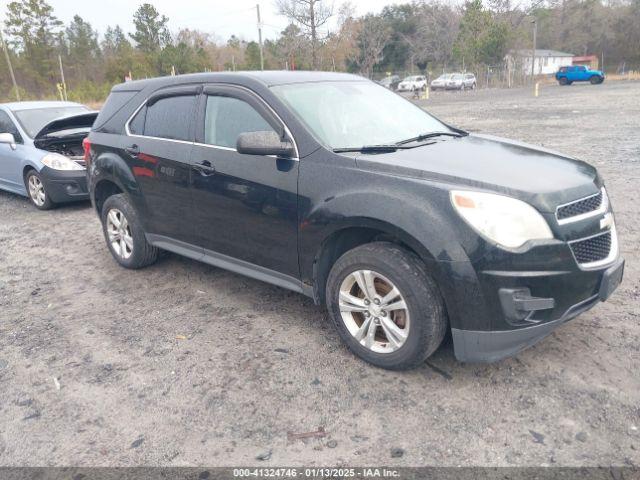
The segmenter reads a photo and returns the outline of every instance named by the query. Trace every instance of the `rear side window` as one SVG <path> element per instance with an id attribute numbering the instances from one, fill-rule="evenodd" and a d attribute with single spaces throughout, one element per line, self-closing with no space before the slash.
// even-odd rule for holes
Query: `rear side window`
<path id="1" fill-rule="evenodd" d="M 140 113 L 146 111 L 144 117 L 144 126 L 143 135 L 153 137 L 189 141 L 191 140 L 189 132 L 191 123 L 194 115 L 195 99 L 196 97 L 192 95 L 183 95 L 164 98 L 159 99 L 151 105 L 141 109 Z M 139 120 L 137 114 L 132 123 L 136 122 L 137 128 L 139 128 Z"/>
<path id="2" fill-rule="evenodd" d="M 14 123 L 6 112 L 0 110 L 0 133 L 9 133 L 13 134 L 14 138 L 17 143 L 22 143 L 22 138 L 17 129 Z"/>
<path id="3" fill-rule="evenodd" d="M 102 107 L 93 127 L 95 129 L 105 124 L 109 120 L 136 95 L 139 91 L 112 91 L 109 95 L 105 103 Z"/>
<path id="4" fill-rule="evenodd" d="M 205 121 L 205 144 L 235 148 L 238 136 L 243 133 L 259 131 L 274 131 L 271 125 L 250 105 L 246 102 L 237 98 L 222 96 L 208 96 L 207 101 Z"/>
<path id="5" fill-rule="evenodd" d="M 130 133 L 138 135 L 143 135 L 144 133 L 145 120 L 147 108 L 145 104 L 136 114 L 130 122 L 129 125 L 129 129 Z"/>

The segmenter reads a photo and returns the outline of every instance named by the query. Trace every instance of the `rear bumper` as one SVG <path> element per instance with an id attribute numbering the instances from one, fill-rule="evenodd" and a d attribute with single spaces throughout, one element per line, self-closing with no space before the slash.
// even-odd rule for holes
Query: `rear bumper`
<path id="1" fill-rule="evenodd" d="M 45 166 L 39 173 L 45 187 L 46 192 L 54 203 L 61 203 L 77 201 L 84 201 L 89 199 L 86 176 L 86 170 L 71 170 L 69 171 L 55 170 Z"/>
<path id="2" fill-rule="evenodd" d="M 531 276 L 515 276 L 495 282 L 493 288 L 504 282 L 508 288 L 499 289 L 503 294 L 500 302 L 501 320 L 496 322 L 512 328 L 501 330 L 471 330 L 452 328 L 452 333 L 456 358 L 463 362 L 479 362 L 484 363 L 497 361 L 513 355 L 543 339 L 561 325 L 591 308 L 601 301 L 606 301 L 621 282 L 624 270 L 624 259 L 618 258 L 614 263 L 601 270 L 588 272 L 583 272 L 568 276 L 557 272 L 549 272 L 549 276 L 537 276 L 535 282 L 531 284 Z M 505 292 L 513 292 L 516 309 L 506 299 Z M 538 292 L 535 297 L 527 295 L 532 291 Z M 546 285 L 543 290 L 534 284 Z M 518 314 L 517 308 L 523 308 Z M 545 296 L 538 296 L 542 291 Z M 558 315 L 558 308 L 562 309 Z"/>

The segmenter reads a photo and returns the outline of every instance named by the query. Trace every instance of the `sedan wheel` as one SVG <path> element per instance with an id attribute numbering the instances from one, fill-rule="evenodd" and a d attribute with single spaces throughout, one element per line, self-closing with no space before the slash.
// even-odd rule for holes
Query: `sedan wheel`
<path id="1" fill-rule="evenodd" d="M 114 252 L 123 259 L 127 259 L 133 254 L 133 239 L 130 227 L 127 219 L 119 209 L 113 208 L 108 211 L 106 227 L 109 241 Z"/>
<path id="2" fill-rule="evenodd" d="M 341 283 L 339 297 L 339 307 L 344 324 L 353 337 L 363 346 L 376 353 L 390 353 L 399 349 L 405 342 L 409 334 L 410 322 L 409 312 L 403 296 L 395 285 L 386 277 L 372 270 L 357 270 L 347 276 Z"/>
<path id="3" fill-rule="evenodd" d="M 46 199 L 46 195 L 43 183 L 42 182 L 39 177 L 35 175 L 31 175 L 28 180 L 28 188 L 30 197 L 36 206 L 41 207 L 45 205 Z"/>

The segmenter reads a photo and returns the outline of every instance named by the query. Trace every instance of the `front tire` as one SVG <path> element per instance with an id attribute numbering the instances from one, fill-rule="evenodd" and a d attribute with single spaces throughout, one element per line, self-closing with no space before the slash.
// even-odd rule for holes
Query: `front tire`
<path id="1" fill-rule="evenodd" d="M 561 77 L 558 81 L 561 86 L 565 86 L 569 83 L 567 78 L 565 77 Z"/>
<path id="2" fill-rule="evenodd" d="M 30 201 L 37 208 L 41 210 L 49 210 L 55 207 L 55 203 L 50 198 L 46 191 L 42 178 L 36 170 L 30 170 L 25 177 L 25 183 Z"/>
<path id="3" fill-rule="evenodd" d="M 438 348 L 444 337 L 447 323 L 444 305 L 436 285 L 427 272 L 423 263 L 417 256 L 393 243 L 377 242 L 354 248 L 340 257 L 332 268 L 327 281 L 326 296 L 327 307 L 334 326 L 349 349 L 362 359 L 378 367 L 394 370 L 404 370 L 418 366 Z"/>
<path id="4" fill-rule="evenodd" d="M 121 266 L 131 269 L 138 269 L 155 263 L 158 257 L 158 249 L 148 243 L 136 212 L 124 194 L 118 194 L 110 197 L 104 202 L 101 213 L 101 217 L 105 239 L 112 256 Z"/>

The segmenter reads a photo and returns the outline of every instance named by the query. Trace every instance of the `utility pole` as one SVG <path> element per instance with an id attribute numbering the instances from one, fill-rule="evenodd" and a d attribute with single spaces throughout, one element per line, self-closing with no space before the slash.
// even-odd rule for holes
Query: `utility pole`
<path id="1" fill-rule="evenodd" d="M 58 55 L 59 65 L 61 77 L 62 93 L 63 91 L 64 100 L 66 101 L 68 100 L 67 96 L 67 92 L 65 79 L 64 74 L 62 62 L 61 55 Z"/>
<path id="2" fill-rule="evenodd" d="M 532 56 L 531 71 L 532 79 L 532 83 L 535 84 L 535 62 L 536 54 L 537 32 L 537 22 L 535 18 L 532 20 L 533 28 L 533 41 Z"/>
<path id="3" fill-rule="evenodd" d="M 264 57 L 263 52 L 262 29 L 262 25 L 260 15 L 260 8 L 259 4 L 256 4 L 257 18 L 258 36 L 259 40 L 260 60 L 260 64 L 261 70 L 264 70 Z"/>
<path id="4" fill-rule="evenodd" d="M 8 66 L 13 85 L 17 101 L 21 101 L 18 86 L 15 77 L 10 58 L 8 53 L 8 49 L 4 41 L 1 30 L 0 33 L 0 42 L 4 52 L 6 61 Z"/>

